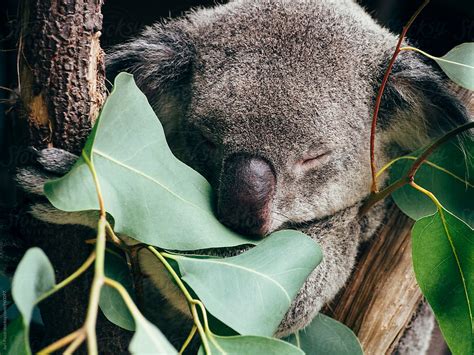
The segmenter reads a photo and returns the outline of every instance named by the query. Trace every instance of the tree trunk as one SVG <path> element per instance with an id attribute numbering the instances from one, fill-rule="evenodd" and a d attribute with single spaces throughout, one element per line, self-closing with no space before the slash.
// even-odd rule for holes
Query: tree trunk
<path id="1" fill-rule="evenodd" d="M 103 52 L 100 47 L 99 37 L 102 24 L 101 0 L 56 1 L 24 0 L 22 10 L 22 18 L 19 46 L 20 60 L 20 80 L 19 87 L 21 96 L 31 133 L 31 145 L 40 148 L 52 146 L 64 149 L 79 154 L 105 98 L 105 77 Z"/>
<path id="2" fill-rule="evenodd" d="M 58 147 L 79 155 L 105 97 L 105 80 L 104 57 L 99 40 L 102 25 L 101 0 L 23 0 L 21 10 L 20 35 L 18 52 L 20 107 L 17 113 L 20 119 L 27 123 L 29 134 L 29 142 L 25 144 L 37 148 Z M 20 232 L 30 245 L 40 246 L 47 254 L 55 268 L 57 280 L 62 280 L 84 262 L 92 249 L 83 240 L 93 238 L 95 233 L 84 228 L 46 225 L 23 215 Z M 45 346 L 79 328 L 84 320 L 88 302 L 92 272 L 89 272 L 40 305 L 46 330 Z M 131 334 L 109 323 L 101 313 L 96 327 L 100 350 L 113 353 L 126 352 Z"/>
<path id="3" fill-rule="evenodd" d="M 329 309 L 332 316 L 350 327 L 358 336 L 366 355 L 390 354 L 394 349 L 417 308 L 422 296 L 415 279 L 412 265 L 411 252 L 411 238 L 410 231 L 413 223 L 394 207 L 388 221 L 381 231 L 364 249 L 349 283 L 342 293 Z"/>

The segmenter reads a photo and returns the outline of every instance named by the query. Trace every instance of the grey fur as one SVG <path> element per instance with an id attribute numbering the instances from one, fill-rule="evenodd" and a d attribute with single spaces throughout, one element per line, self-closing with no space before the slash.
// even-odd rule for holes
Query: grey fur
<path id="1" fill-rule="evenodd" d="M 394 353 L 398 355 L 415 355 L 424 354 L 427 352 L 429 345 L 429 341 L 434 328 L 434 319 L 432 311 L 429 305 L 424 300 L 419 306 L 415 317 L 411 321 L 396 348 Z"/>
<path id="2" fill-rule="evenodd" d="M 139 38 L 117 47 L 107 56 L 109 72 L 129 71 L 133 73 L 140 88 L 145 92 L 163 124 L 172 149 L 179 158 L 205 175 L 218 191 L 223 163 L 234 153 L 244 153 L 262 157 L 271 163 L 276 175 L 276 192 L 272 205 L 271 231 L 292 225 L 307 233 L 322 245 L 325 260 L 308 278 L 276 333 L 282 337 L 306 326 L 320 309 L 344 286 L 354 267 L 359 244 L 372 236 L 383 220 L 386 209 L 381 206 L 362 219 L 358 217 L 359 206 L 370 190 L 369 152 L 368 147 L 371 116 L 376 92 L 396 42 L 396 36 L 376 24 L 362 8 L 350 0 L 236 0 L 226 5 L 194 11 L 184 18 L 148 27 Z M 417 148 L 454 126 L 468 120 L 464 109 L 445 87 L 442 79 L 415 55 L 404 52 L 395 68 L 384 98 L 377 144 L 377 159 L 379 166 L 404 151 Z M 316 168 L 306 169 L 299 164 L 304 155 L 330 153 Z M 55 217 L 55 211 L 43 208 L 36 216 L 51 222 L 65 223 L 65 216 Z M 184 309 L 171 284 L 163 293 L 179 312 Z M 33 184 L 43 180 L 21 172 L 20 182 L 32 192 L 38 192 Z M 66 223 L 86 223 L 83 216 L 68 219 Z M 145 271 L 153 275 L 155 269 L 144 261 Z M 411 336 L 415 341 L 428 341 Z M 157 281 L 163 284 L 163 276 Z"/>

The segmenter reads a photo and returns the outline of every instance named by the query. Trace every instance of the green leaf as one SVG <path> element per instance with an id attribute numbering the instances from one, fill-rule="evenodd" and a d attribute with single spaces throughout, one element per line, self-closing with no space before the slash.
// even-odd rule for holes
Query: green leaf
<path id="1" fill-rule="evenodd" d="M 16 270 L 12 282 L 12 296 L 21 316 L 11 323 L 11 328 L 12 336 L 9 341 L 11 345 L 8 350 L 13 354 L 30 354 L 29 339 L 29 326 L 37 300 L 45 293 L 55 286 L 55 277 L 53 268 L 49 260 L 42 250 L 38 248 L 31 248 L 25 253 Z M 21 321 L 21 325 L 17 324 Z"/>
<path id="2" fill-rule="evenodd" d="M 221 259 L 215 258 L 211 259 L 186 257 L 177 255 L 173 257 L 178 263 L 182 278 L 198 296 L 212 315 L 242 335 L 249 335 L 272 336 L 289 308 L 292 301 L 308 276 L 321 261 L 322 255 L 320 248 L 314 241 L 300 232 L 292 231 L 280 231 L 267 238 L 259 245 L 237 256 Z"/>
<path id="3" fill-rule="evenodd" d="M 455 47 L 444 56 L 440 58 L 433 58 L 443 70 L 449 78 L 459 85 L 470 90 L 474 90 L 474 41 L 469 43 L 465 43 Z"/>
<path id="4" fill-rule="evenodd" d="M 251 336 L 241 336 L 223 337 L 214 335 L 213 337 L 217 345 L 210 341 L 209 343 L 212 354 L 222 354 L 243 355 L 254 354 L 277 355 L 304 355 L 304 352 L 292 345 L 279 339 L 265 337 Z M 197 355 L 204 355 L 205 353 L 202 345 Z"/>
<path id="5" fill-rule="evenodd" d="M 38 248 L 32 248 L 27 251 L 16 269 L 12 283 L 12 296 L 23 318 L 25 326 L 29 325 L 36 302 L 39 297 L 51 289 L 55 286 L 55 279 L 54 270 L 49 260 L 42 250 Z"/>
<path id="6" fill-rule="evenodd" d="M 101 291 L 99 304 L 102 311 L 108 320 L 117 325 L 132 332 L 135 328 L 133 317 L 118 291 L 111 287 L 104 287 Z M 116 253 L 107 251 L 105 259 L 105 275 L 110 278 L 122 284 L 131 296 L 133 295 L 133 283 L 130 271 L 125 259 Z"/>
<path id="7" fill-rule="evenodd" d="M 135 314 L 134 317 L 136 329 L 133 337 L 129 346 L 129 351 L 133 354 L 159 354 L 168 355 L 177 354 L 176 350 L 169 342 L 159 329 L 147 320 L 140 314 Z"/>
<path id="8" fill-rule="evenodd" d="M 433 164 L 437 167 L 424 163 L 415 176 L 416 183 L 434 194 L 445 208 L 474 228 L 474 165 L 472 161 L 474 154 L 474 140 L 466 139 L 462 150 L 459 145 L 453 142 L 445 144 L 433 153 L 427 160 Z M 401 210 L 410 217 L 416 220 L 436 213 L 436 207 L 429 198 L 417 190 L 406 185 L 392 194 L 393 199 Z M 405 175 L 413 163 L 415 159 L 402 159 L 393 165 L 390 173 L 392 182 Z M 418 156 L 421 152 L 415 152 L 411 156 Z"/>
<path id="9" fill-rule="evenodd" d="M 443 208 L 441 213 L 437 212 L 416 222 L 412 232 L 412 248 L 414 269 L 417 281 L 424 295 L 433 309 L 443 335 L 453 354 L 472 354 L 474 350 L 473 343 L 474 337 L 473 333 L 474 279 L 474 231 L 461 220 Z"/>
<path id="10" fill-rule="evenodd" d="M 115 223 L 115 231 L 132 237 L 144 243 L 174 250 L 192 250 L 219 247 L 227 247 L 254 243 L 242 237 L 219 223 L 213 214 L 211 185 L 201 175 L 175 158 L 169 148 L 161 125 L 143 93 L 136 86 L 132 76 L 122 73 L 116 77 L 114 89 L 105 104 L 84 149 L 85 153 L 92 161 L 97 172 L 107 212 L 113 216 Z M 69 173 L 63 178 L 46 183 L 44 189 L 46 196 L 56 208 L 66 211 L 98 210 L 98 200 L 90 172 L 82 156 Z"/>
<path id="11" fill-rule="evenodd" d="M 318 355 L 322 354 L 329 355 L 353 355 L 364 354 L 359 342 L 353 331 L 341 323 L 329 317 L 319 313 L 308 326 L 296 334 L 290 336 L 286 340 L 298 346 L 308 355 Z"/>
<path id="12" fill-rule="evenodd" d="M 6 330 L 6 355 L 30 355 L 31 353 L 30 346 L 29 346 L 27 330 L 22 319 L 22 317 L 18 317 L 9 324 Z"/>

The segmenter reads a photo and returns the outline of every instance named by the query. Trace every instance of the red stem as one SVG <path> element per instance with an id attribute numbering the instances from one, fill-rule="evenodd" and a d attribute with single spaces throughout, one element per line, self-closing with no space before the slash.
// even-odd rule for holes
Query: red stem
<path id="1" fill-rule="evenodd" d="M 394 53 L 390 61 L 387 69 L 383 79 L 377 96 L 376 101 L 371 127 L 370 142 L 370 157 L 371 165 L 372 185 L 371 192 L 374 193 L 378 192 L 376 177 L 376 171 L 377 171 L 375 159 L 375 143 L 376 129 L 379 112 L 381 104 L 382 97 L 386 87 L 387 83 L 395 62 L 400 52 L 400 49 L 408 31 L 415 20 L 422 11 L 427 5 L 431 0 L 425 0 L 424 2 L 418 9 L 403 28 L 400 36 Z"/>

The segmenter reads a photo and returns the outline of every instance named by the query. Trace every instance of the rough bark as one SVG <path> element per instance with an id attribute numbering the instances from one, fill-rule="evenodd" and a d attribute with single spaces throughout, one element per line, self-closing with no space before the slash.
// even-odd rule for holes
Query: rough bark
<path id="1" fill-rule="evenodd" d="M 79 153 L 104 100 L 105 86 L 103 53 L 99 41 L 102 19 L 101 10 L 102 0 L 64 0 L 58 1 L 24 0 L 22 10 L 23 17 L 19 43 L 20 61 L 20 81 L 19 85 L 21 97 L 30 127 L 32 145 L 40 148 L 52 146 Z"/>
<path id="2" fill-rule="evenodd" d="M 19 88 L 21 103 L 18 117 L 27 123 L 29 130 L 29 141 L 23 143 L 36 148 L 57 147 L 79 154 L 105 99 L 105 78 L 104 55 L 99 42 L 102 19 L 101 10 L 102 0 L 23 0 L 21 8 L 21 16 L 18 46 Z M 93 232 L 84 228 L 46 225 L 24 215 L 19 224 L 19 231 L 28 244 L 40 246 L 47 254 L 55 268 L 57 280 L 61 280 L 72 273 L 88 257 L 91 247 L 83 242 L 93 237 Z M 88 302 L 92 272 L 88 272 L 56 295 L 40 304 L 46 331 L 46 338 L 41 346 L 45 346 L 79 328 L 83 323 Z M 100 313 L 97 326 L 99 349 L 112 353 L 122 353 L 126 351 L 131 334 L 106 321 L 104 316 Z"/>

